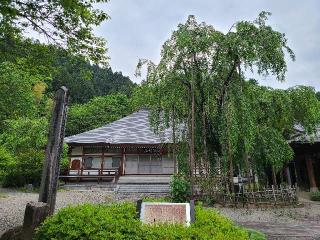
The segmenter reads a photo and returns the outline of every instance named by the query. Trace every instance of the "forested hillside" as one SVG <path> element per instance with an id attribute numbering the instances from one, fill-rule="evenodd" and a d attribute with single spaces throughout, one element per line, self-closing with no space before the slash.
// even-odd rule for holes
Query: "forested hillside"
<path id="1" fill-rule="evenodd" d="M 59 46 L 43 44 L 16 34 L 18 35 L 2 35 L 0 39 L 0 151 L 0 181 L 3 181 L 4 186 L 22 186 L 27 183 L 39 184 L 47 137 L 48 124 L 52 107 L 54 93 L 61 86 L 66 86 L 70 91 L 70 107 L 66 132 L 67 135 L 74 134 L 97 127 L 118 119 L 130 113 L 131 109 L 129 99 L 136 84 L 120 72 L 114 72 L 109 66 L 93 64 L 82 56 L 73 54 Z"/>

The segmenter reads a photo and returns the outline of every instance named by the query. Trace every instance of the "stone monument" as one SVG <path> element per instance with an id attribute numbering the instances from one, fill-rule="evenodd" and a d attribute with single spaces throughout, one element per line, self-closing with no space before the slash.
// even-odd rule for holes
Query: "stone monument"
<path id="1" fill-rule="evenodd" d="M 189 203 L 173 203 L 163 202 L 159 203 L 155 202 L 142 202 L 141 205 L 139 217 L 142 222 L 147 224 L 160 223 L 170 223 L 183 224 L 188 227 L 194 220 L 194 203 L 193 201 Z"/>

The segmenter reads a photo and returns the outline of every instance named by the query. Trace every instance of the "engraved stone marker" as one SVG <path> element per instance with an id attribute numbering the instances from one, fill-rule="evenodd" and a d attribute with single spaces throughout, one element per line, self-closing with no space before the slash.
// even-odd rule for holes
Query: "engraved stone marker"
<path id="1" fill-rule="evenodd" d="M 190 216 L 190 204 L 188 203 L 159 203 L 147 202 L 143 202 L 141 206 L 140 220 L 144 223 L 148 224 L 157 223 L 175 223 L 184 224 L 187 226 L 191 225 L 190 224 L 191 217 Z"/>

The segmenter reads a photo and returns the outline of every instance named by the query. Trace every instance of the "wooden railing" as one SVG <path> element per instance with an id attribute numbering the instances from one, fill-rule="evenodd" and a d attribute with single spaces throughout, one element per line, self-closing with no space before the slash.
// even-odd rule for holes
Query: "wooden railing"
<path id="1" fill-rule="evenodd" d="M 110 180 L 116 182 L 118 181 L 121 173 L 121 171 L 120 167 L 113 167 L 115 168 L 99 169 L 82 169 L 72 170 L 70 169 L 67 175 L 62 175 L 58 177 L 66 182 L 69 180 L 73 179 L 79 182 L 82 180 L 89 180 L 93 179 L 98 181 L 99 184 L 100 182 L 101 181 L 106 180 Z"/>

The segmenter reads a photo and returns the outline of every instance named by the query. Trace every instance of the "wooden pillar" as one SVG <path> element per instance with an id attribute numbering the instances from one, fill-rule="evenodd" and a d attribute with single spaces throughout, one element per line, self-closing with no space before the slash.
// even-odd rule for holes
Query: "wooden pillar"
<path id="1" fill-rule="evenodd" d="M 125 169 L 124 165 L 125 159 L 125 148 L 123 147 L 122 146 L 121 155 L 122 153 L 121 158 L 121 171 L 120 175 L 123 176 L 125 173 Z"/>
<path id="2" fill-rule="evenodd" d="M 285 168 L 285 170 L 287 181 L 289 186 L 292 186 L 292 181 L 290 171 L 289 166 Z"/>
<path id="3" fill-rule="evenodd" d="M 55 206 L 59 172 L 60 170 L 60 162 L 63 145 L 68 105 L 68 100 L 69 96 L 67 88 L 62 87 L 56 91 L 54 106 L 50 124 L 48 142 L 47 144 L 45 161 L 43 167 L 41 183 L 39 197 L 39 202 L 43 202 L 48 204 L 49 208 L 49 213 L 53 214 Z"/>
<path id="4" fill-rule="evenodd" d="M 313 168 L 311 156 L 306 156 L 306 163 L 309 180 L 310 186 L 310 191 L 313 192 L 317 191 L 318 189 L 317 187 L 315 178 Z"/>

